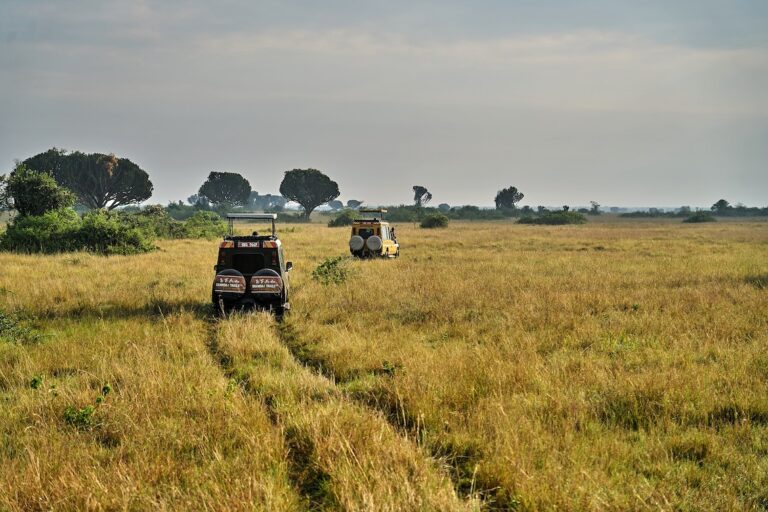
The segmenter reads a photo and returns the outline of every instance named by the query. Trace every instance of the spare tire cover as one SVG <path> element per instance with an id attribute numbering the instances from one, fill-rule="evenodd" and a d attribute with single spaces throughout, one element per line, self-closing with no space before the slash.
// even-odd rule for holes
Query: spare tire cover
<path id="1" fill-rule="evenodd" d="M 279 273 L 271 269 L 266 268 L 258 271 L 251 277 L 251 293 L 256 294 L 280 294 L 283 289 L 283 283 Z"/>
<path id="2" fill-rule="evenodd" d="M 380 251 L 382 247 L 382 241 L 380 237 L 376 236 L 372 236 L 367 239 L 366 244 L 369 250 L 376 252 Z"/>
<path id="3" fill-rule="evenodd" d="M 218 273 L 214 280 L 214 292 L 226 297 L 238 297 L 244 294 L 246 290 L 246 280 L 242 273 L 234 269 L 227 269 Z"/>
<path id="4" fill-rule="evenodd" d="M 358 236 L 359 235 L 355 235 L 353 236 L 352 236 L 349 242 L 350 249 L 354 251 L 358 251 L 363 249 L 365 243 L 362 237 Z"/>

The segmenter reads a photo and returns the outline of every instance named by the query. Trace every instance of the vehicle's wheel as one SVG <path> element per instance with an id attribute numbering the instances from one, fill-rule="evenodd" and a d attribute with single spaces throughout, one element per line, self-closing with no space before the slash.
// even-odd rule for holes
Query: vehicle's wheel
<path id="1" fill-rule="evenodd" d="M 365 242 L 362 237 L 358 236 L 359 235 L 355 235 L 350 238 L 349 245 L 352 252 L 355 253 L 362 250 L 365 244 Z"/>
<path id="2" fill-rule="evenodd" d="M 371 252 L 378 253 L 381 251 L 383 245 L 382 240 L 380 237 L 374 235 L 370 237 L 366 240 L 366 245 Z"/>

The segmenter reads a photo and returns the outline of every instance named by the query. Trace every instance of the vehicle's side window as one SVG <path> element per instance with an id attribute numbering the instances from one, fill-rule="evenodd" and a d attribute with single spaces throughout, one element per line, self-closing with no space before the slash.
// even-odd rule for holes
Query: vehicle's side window
<path id="1" fill-rule="evenodd" d="M 388 240 L 389 238 L 389 228 L 387 227 L 382 227 L 382 239 L 384 240 Z"/>

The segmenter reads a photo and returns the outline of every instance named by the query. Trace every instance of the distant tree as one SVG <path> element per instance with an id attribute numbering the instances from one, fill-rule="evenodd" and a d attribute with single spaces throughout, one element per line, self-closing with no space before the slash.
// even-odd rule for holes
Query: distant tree
<path id="1" fill-rule="evenodd" d="M 344 206 L 343 202 L 338 200 L 332 200 L 334 201 L 330 201 L 327 203 L 330 208 L 335 211 L 342 209 Z"/>
<path id="2" fill-rule="evenodd" d="M 304 210 L 303 216 L 308 219 L 316 207 L 336 199 L 340 194 L 338 184 L 320 171 L 311 169 L 295 169 L 286 172 L 279 189 L 281 194 L 285 197 L 300 204 Z"/>
<path id="3" fill-rule="evenodd" d="M 282 211 L 287 202 L 286 198 L 279 195 L 267 194 L 261 195 L 256 191 L 251 191 L 248 202 L 248 206 L 255 210 L 270 211 L 274 212 L 277 211 Z"/>
<path id="4" fill-rule="evenodd" d="M 73 206 L 76 198 L 72 192 L 58 185 L 52 176 L 45 172 L 40 172 L 30 169 L 23 164 L 18 164 L 15 169 L 8 177 L 2 176 L 2 181 L 5 185 L 2 195 L 5 205 L 16 210 L 20 216 L 38 216 L 50 211 Z"/>
<path id="5" fill-rule="evenodd" d="M 563 211 L 568 212 L 570 208 L 568 205 L 564 205 L 563 207 Z"/>
<path id="6" fill-rule="evenodd" d="M 442 203 L 438 205 L 438 210 L 439 210 L 443 213 L 449 212 L 451 208 L 449 204 L 445 203 Z"/>
<path id="7" fill-rule="evenodd" d="M 358 209 L 363 203 L 363 201 L 351 199 L 346 202 L 346 204 L 347 208 L 356 209 Z"/>
<path id="8" fill-rule="evenodd" d="M 187 198 L 187 201 L 190 205 L 195 206 L 207 208 L 210 207 L 210 203 L 208 199 L 198 194 L 193 194 Z"/>
<path id="9" fill-rule="evenodd" d="M 543 214 L 547 212 L 548 211 L 546 207 L 540 205 L 538 206 L 537 207 L 537 211 L 539 214 Z"/>
<path id="10" fill-rule="evenodd" d="M 517 203 L 524 198 L 524 194 L 515 187 L 511 186 L 497 192 L 495 199 L 496 209 L 515 209 Z"/>
<path id="11" fill-rule="evenodd" d="M 594 215 L 600 215 L 600 204 L 595 201 L 590 201 L 591 207 L 589 211 L 589 214 Z"/>
<path id="12" fill-rule="evenodd" d="M 248 203 L 251 192 L 251 186 L 247 179 L 238 173 L 232 172 L 211 172 L 206 180 L 200 188 L 198 194 L 208 200 L 215 205 L 223 205 L 242 206 Z"/>
<path id="13" fill-rule="evenodd" d="M 711 210 L 719 214 L 725 214 L 731 207 L 728 201 L 721 199 L 712 205 Z"/>
<path id="14" fill-rule="evenodd" d="M 77 201 L 89 208 L 110 210 L 120 206 L 139 203 L 151 197 L 153 186 L 146 171 L 127 158 L 119 158 L 112 154 L 92 153 L 88 154 L 77 151 L 68 154 L 64 149 L 54 148 L 29 158 L 23 162 L 30 169 L 51 174 L 58 184 L 73 191 L 77 197 Z"/>
<path id="15" fill-rule="evenodd" d="M 7 186 L 7 182 L 8 178 L 4 175 L 0 175 L 0 211 L 11 209 L 11 200 L 8 195 Z"/>
<path id="16" fill-rule="evenodd" d="M 432 194 L 425 187 L 418 185 L 412 187 L 414 192 L 414 202 L 417 207 L 421 207 L 425 205 L 430 202 L 432 198 Z"/>

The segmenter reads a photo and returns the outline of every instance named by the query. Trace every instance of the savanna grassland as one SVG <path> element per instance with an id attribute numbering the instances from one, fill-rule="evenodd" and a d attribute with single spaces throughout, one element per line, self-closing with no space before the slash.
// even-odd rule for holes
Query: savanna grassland
<path id="1" fill-rule="evenodd" d="M 160 241 L 160 251 L 146 255 L 101 257 L 82 253 L 47 256 L 0 254 L 0 309 L 5 313 L 0 347 L 0 510 L 148 509 L 271 510 L 336 509 L 359 510 L 765 510 L 768 506 L 768 222 L 697 224 L 614 221 L 562 227 L 525 226 L 508 223 L 453 223 L 449 229 L 426 230 L 403 224 L 397 227 L 403 255 L 394 261 L 346 261 L 339 283 L 323 284 L 310 276 L 326 257 L 345 254 L 349 230 L 308 224 L 281 230 L 292 272 L 292 311 L 281 324 L 267 314 L 239 314 L 217 321 L 208 305 L 216 241 Z"/>

